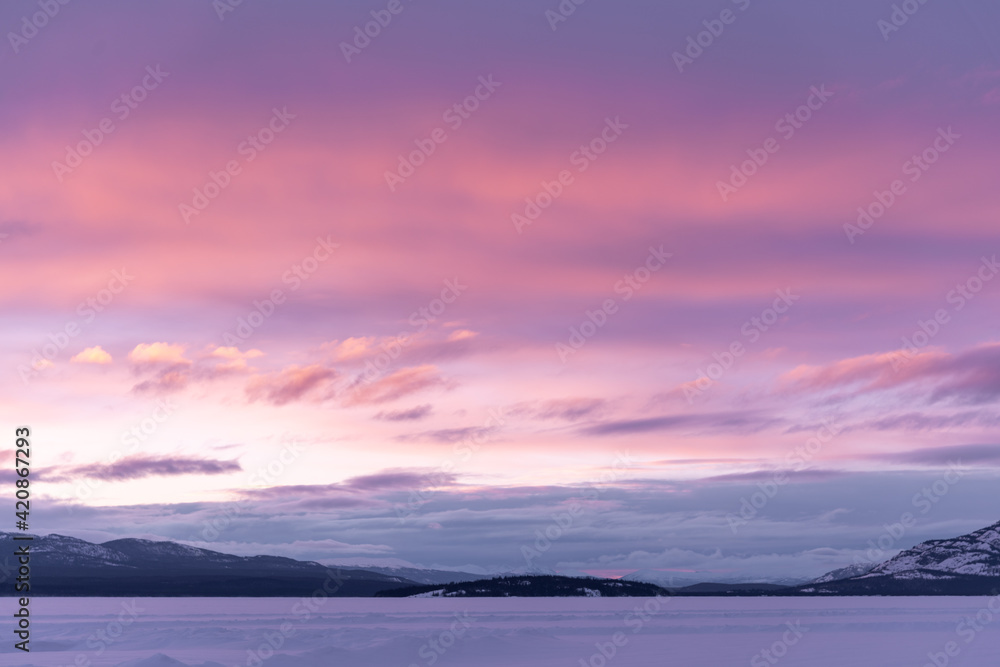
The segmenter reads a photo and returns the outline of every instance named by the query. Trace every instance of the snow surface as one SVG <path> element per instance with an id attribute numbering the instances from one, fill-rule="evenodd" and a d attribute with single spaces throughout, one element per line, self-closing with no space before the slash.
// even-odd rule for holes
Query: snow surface
<path id="1" fill-rule="evenodd" d="M 1000 649 L 1000 598 L 955 597 L 727 598 L 622 598 L 328 599 L 309 615 L 300 598 L 142 598 L 135 601 L 136 621 L 127 624 L 129 598 L 32 598 L 32 652 L 15 651 L 9 637 L 0 644 L 0 665 L 124 667 L 247 667 L 251 651 L 261 651 L 262 663 L 250 660 L 253 667 L 417 667 L 430 666 L 521 667 L 599 665 L 630 667 L 767 665 L 823 667 L 921 667 L 953 641 L 959 652 L 947 664 L 964 667 L 996 665 Z M 3 601 L 3 633 L 9 636 L 13 599 Z M 979 631 L 961 625 L 979 614 Z M 766 649 L 782 656 L 773 663 L 762 654 Z M 281 637 L 281 624 L 288 623 L 289 637 Z M 602 660 L 601 649 L 614 655 Z M 267 638 L 279 646 L 273 653 Z M 803 634 L 797 639 L 789 625 Z M 620 632 L 618 647 L 612 638 Z"/>

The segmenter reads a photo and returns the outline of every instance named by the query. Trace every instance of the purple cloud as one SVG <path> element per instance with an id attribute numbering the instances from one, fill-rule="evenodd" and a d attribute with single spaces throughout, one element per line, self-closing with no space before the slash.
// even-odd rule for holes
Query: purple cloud
<path id="1" fill-rule="evenodd" d="M 214 475 L 241 471 L 243 467 L 235 460 L 228 461 L 208 459 L 194 459 L 171 457 L 130 457 L 113 464 L 90 464 L 60 469 L 55 469 L 54 473 L 47 471 L 43 473 L 46 481 L 57 482 L 69 481 L 80 477 L 113 481 L 124 481 L 157 476 Z"/>
<path id="2" fill-rule="evenodd" d="M 430 415 L 432 411 L 432 406 L 428 404 L 418 406 L 405 410 L 389 411 L 385 411 L 377 413 L 374 418 L 381 421 L 413 421 L 420 420 Z"/>

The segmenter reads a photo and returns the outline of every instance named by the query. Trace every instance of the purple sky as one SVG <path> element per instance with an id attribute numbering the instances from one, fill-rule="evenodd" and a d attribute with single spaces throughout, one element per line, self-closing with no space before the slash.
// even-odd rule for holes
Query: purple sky
<path id="1" fill-rule="evenodd" d="M 997 175 L 1000 171 L 1000 9 L 985 0 L 919 3 L 744 0 L 586 3 L 562 17 L 558 2 L 245 2 L 227 12 L 220 2 L 68 3 L 47 17 L 38 3 L 16 0 L 1 7 L 4 152 L 0 193 L 3 415 L 36 431 L 37 529 L 99 540 L 128 535 L 176 539 L 235 553 L 272 553 L 312 559 L 392 558 L 441 567 L 522 568 L 538 531 L 559 534 L 531 566 L 617 575 L 640 569 L 750 576 L 811 575 L 850 563 L 907 511 L 919 518 L 886 552 L 993 523 L 1000 513 L 991 493 L 1000 465 L 1000 363 Z"/>

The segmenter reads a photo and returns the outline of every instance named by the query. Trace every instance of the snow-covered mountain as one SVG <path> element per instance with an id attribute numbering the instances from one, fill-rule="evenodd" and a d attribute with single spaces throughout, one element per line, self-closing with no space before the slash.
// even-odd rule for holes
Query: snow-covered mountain
<path id="1" fill-rule="evenodd" d="M 862 577 L 893 576 L 911 576 L 918 572 L 929 577 L 943 575 L 965 575 L 991 577 L 1000 577 L 1000 522 L 990 526 L 956 538 L 926 541 L 902 552 L 868 572 Z"/>
<path id="2" fill-rule="evenodd" d="M 1000 586 L 1000 521 L 990 526 L 959 537 L 926 541 L 902 552 L 865 572 L 846 577 L 833 576 L 845 570 L 832 572 L 806 586 L 798 588 L 798 592 L 809 594 L 855 595 L 860 594 L 903 595 L 987 595 Z"/>
<path id="3" fill-rule="evenodd" d="M 813 584 L 826 583 L 834 581 L 856 577 L 867 574 L 876 566 L 876 564 L 864 563 L 860 563 L 833 570 L 807 583 Z"/>

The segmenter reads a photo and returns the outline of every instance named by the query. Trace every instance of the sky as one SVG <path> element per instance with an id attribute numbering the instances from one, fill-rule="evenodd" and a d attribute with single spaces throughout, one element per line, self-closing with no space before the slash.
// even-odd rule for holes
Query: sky
<path id="1" fill-rule="evenodd" d="M 792 0 L 561 2 L 553 0 L 340 2 L 247 0 L 56 3 L 17 1 L 3 4 L 0 199 L 1 413 L 9 429 L 28 424 L 33 432 L 34 529 L 101 541 L 127 536 L 174 540 L 232 553 L 265 553 L 325 561 L 396 562 L 488 572 L 524 569 L 620 576 L 640 569 L 698 579 L 808 577 L 861 560 L 880 560 L 923 540 L 959 535 L 1000 519 L 994 490 L 1000 468 L 1000 361 L 997 173 L 1000 166 L 1000 9 L 986 0 L 946 3 Z"/>

